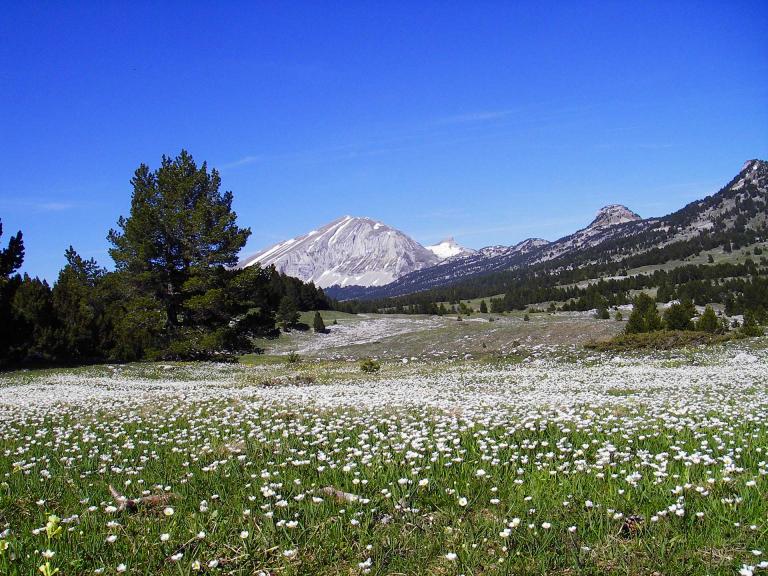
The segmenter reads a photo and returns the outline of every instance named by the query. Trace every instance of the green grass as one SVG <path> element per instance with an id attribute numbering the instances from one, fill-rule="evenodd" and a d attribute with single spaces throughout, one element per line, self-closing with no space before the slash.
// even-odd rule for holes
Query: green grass
<path id="1" fill-rule="evenodd" d="M 370 575 L 487 575 L 532 574 L 713 575 L 737 573 L 742 564 L 755 564 L 768 557 L 768 467 L 768 375 L 763 368 L 768 337 L 704 348 L 647 353 L 634 360 L 572 347 L 535 352 L 522 346 L 509 355 L 487 350 L 471 361 L 384 362 L 376 374 L 363 374 L 357 362 L 306 357 L 293 366 L 276 356 L 249 356 L 239 365 L 153 363 L 15 372 L 0 377 L 0 575 L 39 575 L 45 549 L 54 552 L 49 565 L 61 575 L 114 574 L 125 563 L 125 574 L 162 576 L 204 574 L 291 576 L 364 574 L 370 557 Z M 124 495 L 169 494 L 164 504 L 111 513 L 110 483 Z M 748 372 L 726 362 L 742 352 L 761 355 Z M 339 501 L 323 487 L 359 496 L 364 500 Z M 685 512 L 681 517 L 668 509 L 682 497 Z M 560 331 L 568 327 L 534 315 Z M 378 398 L 385 402 L 368 407 L 365 401 Z M 643 518 L 627 528 L 629 515 Z M 361 402 L 344 401 L 361 392 Z M 51 514 L 67 521 L 49 523 Z"/>

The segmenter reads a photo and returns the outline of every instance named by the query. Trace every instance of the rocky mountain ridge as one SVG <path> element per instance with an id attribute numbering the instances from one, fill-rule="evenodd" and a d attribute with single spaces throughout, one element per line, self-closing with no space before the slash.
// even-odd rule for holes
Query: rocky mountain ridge
<path id="1" fill-rule="evenodd" d="M 343 290 L 331 288 L 328 295 L 339 299 L 378 298 L 402 295 L 448 285 L 478 275 L 544 266 L 553 271 L 564 268 L 626 261 L 635 265 L 644 265 L 696 253 L 704 249 L 734 241 L 741 243 L 768 235 L 768 162 L 756 159 L 748 161 L 731 181 L 717 193 L 692 203 L 667 216 L 643 219 L 623 205 L 610 205 L 599 210 L 595 218 L 587 227 L 553 242 L 530 242 L 524 250 L 519 243 L 514 247 L 490 247 L 462 258 L 447 260 L 419 271 L 407 274 L 391 284 L 374 289 L 347 288 Z"/>

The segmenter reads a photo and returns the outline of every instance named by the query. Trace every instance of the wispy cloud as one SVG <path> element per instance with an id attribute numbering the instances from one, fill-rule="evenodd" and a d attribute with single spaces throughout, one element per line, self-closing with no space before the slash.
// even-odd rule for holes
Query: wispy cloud
<path id="1" fill-rule="evenodd" d="M 33 206 L 42 211 L 48 211 L 55 212 L 69 210 L 75 208 L 75 204 L 64 202 L 40 202 Z"/>
<path id="2" fill-rule="evenodd" d="M 223 169 L 233 168 L 237 167 L 256 163 L 267 158 L 268 157 L 256 155 L 248 155 L 234 161 L 222 164 L 220 168 Z"/>
<path id="3" fill-rule="evenodd" d="M 4 199 L 0 199 L 0 206 L 8 208 L 18 208 L 30 211 L 39 212 L 61 212 L 77 208 L 78 204 L 72 202 L 41 200 L 26 200 Z"/>
<path id="4" fill-rule="evenodd" d="M 474 111 L 424 120 L 383 136 L 366 138 L 340 145 L 281 153 L 251 153 L 235 160 L 218 164 L 223 170 L 267 162 L 299 162 L 303 163 L 340 161 L 420 149 L 427 147 L 443 147 L 491 139 L 505 139 L 512 142 L 519 134 L 519 130 L 537 126 L 553 124 L 564 126 L 582 119 L 596 106 L 555 106 L 542 104 L 534 108 L 487 110 Z M 525 142 L 525 146 L 530 147 L 531 142 Z"/>

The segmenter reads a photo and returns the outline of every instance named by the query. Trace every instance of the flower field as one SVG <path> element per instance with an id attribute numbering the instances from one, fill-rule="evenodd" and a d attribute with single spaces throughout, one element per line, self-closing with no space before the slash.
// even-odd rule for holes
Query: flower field
<path id="1" fill-rule="evenodd" d="M 541 353 L 517 364 L 475 362 L 387 364 L 375 375 L 359 375 L 354 364 L 305 363 L 302 367 L 218 365 L 136 365 L 8 374 L 0 378 L 0 574 L 263 574 L 768 574 L 768 351 L 739 342 L 711 351 L 652 358 L 596 356 L 568 360 Z"/>

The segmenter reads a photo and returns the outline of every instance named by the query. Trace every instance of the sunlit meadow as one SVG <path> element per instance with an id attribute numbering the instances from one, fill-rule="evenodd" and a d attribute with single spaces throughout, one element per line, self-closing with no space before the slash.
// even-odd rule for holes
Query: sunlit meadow
<path id="1" fill-rule="evenodd" d="M 137 365 L 8 374 L 0 378 L 0 573 L 9 575 L 152 574 L 683 574 L 768 574 L 768 350 L 737 342 L 715 350 L 650 358 L 598 356 L 570 358 L 540 352 L 520 362 L 390 362 L 376 375 L 361 375 L 355 363 L 305 362 L 297 366 L 187 365 Z"/>

